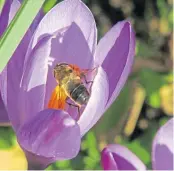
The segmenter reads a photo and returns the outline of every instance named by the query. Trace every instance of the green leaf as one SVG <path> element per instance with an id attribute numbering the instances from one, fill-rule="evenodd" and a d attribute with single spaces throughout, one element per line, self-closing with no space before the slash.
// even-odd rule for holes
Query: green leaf
<path id="1" fill-rule="evenodd" d="M 166 17 L 168 12 L 167 4 L 166 4 L 165 0 L 157 0 L 157 6 L 159 10 L 161 17 Z"/>
<path id="2" fill-rule="evenodd" d="M 86 136 L 86 140 L 85 141 L 87 145 L 87 148 L 88 156 L 95 159 L 95 161 L 98 161 L 99 157 L 100 158 L 98 149 L 97 144 L 97 140 L 94 132 L 90 131 Z"/>
<path id="3" fill-rule="evenodd" d="M 1 12 L 3 5 L 5 1 L 6 0 L 0 0 L 0 12 Z"/>
<path id="4" fill-rule="evenodd" d="M 149 126 L 148 129 L 144 132 L 143 136 L 139 137 L 139 139 L 141 146 L 149 152 L 150 155 L 152 152 L 152 146 L 153 140 L 155 136 L 155 135 L 157 132 L 159 128 L 159 123 L 155 120 L 153 121 L 150 123 L 149 122 Z M 145 164 L 149 167 L 147 168 L 150 169 L 152 168 L 151 164 L 152 160 L 151 161 L 149 164 Z M 144 161 L 143 158 L 142 161 Z M 137 156 L 140 157 L 142 156 Z"/>
<path id="5" fill-rule="evenodd" d="M 131 87 L 129 83 L 127 83 L 116 100 L 111 106 L 105 113 L 102 117 L 101 119 L 94 128 L 97 133 L 97 134 L 106 133 L 112 129 L 117 125 L 119 124 L 121 119 L 125 118 L 125 117 L 128 113 L 127 114 L 129 107 L 130 101 Z"/>
<path id="6" fill-rule="evenodd" d="M 85 171 L 87 169 L 96 169 L 100 167 L 98 167 L 99 165 L 100 157 L 100 153 L 98 149 L 98 146 L 96 136 L 94 132 L 91 131 L 86 134 L 88 135 L 86 135 L 84 140 L 82 142 L 84 147 L 85 144 L 85 148 L 82 149 L 85 149 L 86 154 L 83 158 L 84 166 Z"/>
<path id="7" fill-rule="evenodd" d="M 162 126 L 167 123 L 167 121 L 170 119 L 167 117 L 160 119 L 160 123 L 159 121 L 160 126 Z"/>
<path id="8" fill-rule="evenodd" d="M 98 164 L 95 159 L 92 158 L 87 156 L 87 157 L 84 158 L 85 167 L 84 170 L 95 169 Z"/>
<path id="9" fill-rule="evenodd" d="M 1 134 L 0 139 L 0 149 L 4 149 L 12 147 L 15 143 L 16 142 L 16 138 L 13 130 L 11 129 L 13 128 L 7 127 L 0 127 L 0 136 Z"/>
<path id="10" fill-rule="evenodd" d="M 156 56 L 160 55 L 160 53 L 158 49 L 154 46 L 152 46 L 143 41 L 139 39 L 137 39 L 136 44 L 136 56 L 143 58 L 147 58 L 149 57 Z"/>
<path id="11" fill-rule="evenodd" d="M 154 91 L 148 98 L 148 102 L 152 107 L 156 108 L 160 108 L 161 102 L 160 98 L 160 94 L 159 91 Z"/>
<path id="12" fill-rule="evenodd" d="M 127 144 L 127 147 L 134 153 L 146 164 L 148 164 L 149 163 L 151 159 L 150 160 L 150 155 L 146 149 L 144 148 L 143 147 L 140 143 L 139 141 L 134 141 L 134 142 Z"/>
<path id="13" fill-rule="evenodd" d="M 96 138 L 94 132 L 90 131 L 86 136 L 86 140 L 89 148 L 93 147 L 97 145 Z"/>
<path id="14" fill-rule="evenodd" d="M 57 0 L 49 0 L 45 1 L 45 2 L 43 6 L 43 9 L 46 14 L 50 9 L 54 7 L 54 6 L 57 2 Z"/>
<path id="15" fill-rule="evenodd" d="M 164 78 L 168 83 L 172 83 L 173 81 L 173 72 L 171 72 L 167 74 Z"/>
<path id="16" fill-rule="evenodd" d="M 153 107 L 157 108 L 160 107 L 160 96 L 159 91 L 161 87 L 167 83 L 166 78 L 165 80 L 165 75 L 160 74 L 151 70 L 145 69 L 143 69 L 139 74 L 139 80 L 141 84 L 144 88 L 146 92 L 147 96 L 148 103 Z"/>
<path id="17" fill-rule="evenodd" d="M 63 169 L 69 170 L 70 166 L 70 160 L 66 160 L 62 161 L 59 161 L 54 164 L 58 167 L 56 168 Z"/>
<path id="18" fill-rule="evenodd" d="M 0 41 L 0 72 L 3 70 L 6 65 L 13 54 L 18 45 L 34 19 L 42 6 L 44 2 L 44 0 L 25 0 L 17 13 L 12 21 L 3 35 Z"/>
<path id="19" fill-rule="evenodd" d="M 73 158 L 71 161 L 71 167 L 72 169 L 70 170 L 82 170 L 84 166 L 83 160 L 84 158 L 84 154 L 80 151 L 78 155 L 76 156 L 78 157 Z"/>
<path id="20" fill-rule="evenodd" d="M 140 71 L 139 77 L 140 76 L 139 78 L 140 82 L 147 91 L 147 93 L 148 95 L 153 93 L 155 91 L 159 90 L 159 88 L 167 83 L 167 82 L 164 77 L 164 75 L 158 73 L 148 69 L 143 69 L 141 73 Z"/>
<path id="21" fill-rule="evenodd" d="M 168 13 L 169 26 L 172 31 L 173 25 L 173 17 L 174 15 L 173 10 L 170 10 L 169 15 Z"/>

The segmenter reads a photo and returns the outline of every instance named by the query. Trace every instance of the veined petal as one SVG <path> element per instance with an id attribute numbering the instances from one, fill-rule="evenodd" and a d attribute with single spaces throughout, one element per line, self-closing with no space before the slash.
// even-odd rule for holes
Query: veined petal
<path id="1" fill-rule="evenodd" d="M 173 164 L 174 158 L 174 145 L 173 134 L 174 122 L 174 118 L 171 118 L 166 124 L 160 128 L 155 137 L 153 141 L 152 154 L 152 161 L 153 169 L 158 170 L 174 170 L 174 162 Z"/>
<path id="2" fill-rule="evenodd" d="M 63 111 L 59 110 L 49 109 L 47 109 L 42 111 L 37 114 L 30 120 L 25 123 L 20 129 L 17 134 L 18 141 L 22 148 L 27 151 L 34 154 L 35 155 L 47 158 L 49 159 L 52 158 L 55 160 L 62 160 L 74 158 L 78 153 L 80 149 L 80 130 L 78 124 L 71 118 L 69 114 Z"/>
<path id="3" fill-rule="evenodd" d="M 116 98 L 124 85 L 130 72 L 133 61 L 134 54 L 135 48 L 135 40 L 134 33 L 130 24 L 128 21 L 122 21 L 124 22 L 120 22 L 113 27 L 100 41 L 97 48 L 95 56 L 95 62 L 100 65 L 102 64 L 102 66 L 106 73 L 108 78 L 109 84 L 109 97 L 107 105 L 106 109 L 107 108 L 108 108 Z"/>
<path id="4" fill-rule="evenodd" d="M 75 22 L 81 30 L 84 35 L 85 38 L 88 43 L 90 49 L 92 53 L 94 52 L 97 41 L 96 25 L 95 22 L 94 18 L 91 12 L 85 4 L 80 0 L 64 0 L 58 4 L 48 12 L 40 23 L 36 31 L 33 42 L 32 47 L 33 48 L 37 43 L 42 35 L 47 34 L 52 34 L 57 31 L 68 27 L 73 23 L 71 22 Z"/>
<path id="5" fill-rule="evenodd" d="M 21 98 L 22 99 L 21 103 L 24 108 L 23 111 L 23 118 L 21 122 L 25 122 L 27 120 L 31 118 L 37 113 L 44 109 L 45 108 L 44 104 L 45 94 L 45 88 L 47 80 L 47 77 L 49 65 L 48 66 L 49 61 L 49 57 L 51 46 L 51 40 L 52 36 L 51 35 L 47 35 L 41 39 L 33 50 L 30 54 L 29 59 L 23 74 L 22 77 L 21 83 L 20 85 L 22 90 L 20 99 Z"/>
<path id="6" fill-rule="evenodd" d="M 146 170 L 146 168 L 145 166 L 139 158 L 125 147 L 117 144 L 113 144 L 109 145 L 105 148 L 103 150 L 101 154 L 101 163 L 105 171 L 106 170 Z"/>
<path id="7" fill-rule="evenodd" d="M 88 130 L 94 126 L 94 125 L 100 118 L 103 114 L 105 109 L 105 106 L 108 100 L 109 88 L 108 82 L 106 74 L 101 67 L 100 67 L 96 76 L 93 83 L 92 88 L 91 96 L 87 105 L 79 120 L 78 119 L 78 123 L 80 127 L 81 132 L 81 136 L 83 136 Z"/>
<path id="8" fill-rule="evenodd" d="M 21 4 L 20 3 L 18 0 L 6 0 L 1 13 L 0 16 L 0 38 L 7 27 L 8 25 L 11 21 L 15 15 L 19 8 Z"/>

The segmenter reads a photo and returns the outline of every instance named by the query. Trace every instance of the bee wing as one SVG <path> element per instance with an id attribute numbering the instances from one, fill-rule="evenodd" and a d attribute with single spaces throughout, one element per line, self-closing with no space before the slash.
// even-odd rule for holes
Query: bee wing
<path id="1" fill-rule="evenodd" d="M 48 108 L 55 109 L 65 109 L 66 101 L 67 96 L 63 88 L 58 85 L 53 91 L 50 99 L 48 104 Z"/>
<path id="2" fill-rule="evenodd" d="M 92 72 L 96 70 L 97 70 L 98 67 L 96 67 L 92 69 L 81 69 L 76 65 L 69 65 L 76 73 L 78 76 L 82 77 L 90 72 Z"/>

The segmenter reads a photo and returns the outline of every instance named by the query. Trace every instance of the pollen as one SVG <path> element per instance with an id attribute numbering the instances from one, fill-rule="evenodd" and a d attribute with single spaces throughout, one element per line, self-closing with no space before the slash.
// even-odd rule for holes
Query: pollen
<path id="1" fill-rule="evenodd" d="M 65 109 L 66 101 L 67 96 L 63 88 L 59 86 L 56 86 L 51 95 L 51 97 L 48 104 L 48 108 L 53 109 Z"/>

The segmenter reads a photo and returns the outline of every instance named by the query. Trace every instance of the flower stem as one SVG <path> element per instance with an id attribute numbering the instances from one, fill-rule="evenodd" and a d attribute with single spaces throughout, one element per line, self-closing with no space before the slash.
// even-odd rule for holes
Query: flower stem
<path id="1" fill-rule="evenodd" d="M 43 170 L 47 168 L 50 164 L 54 162 L 55 161 L 51 158 L 46 158 L 42 156 L 38 156 L 34 154 L 24 150 L 25 154 L 28 164 L 28 170 Z"/>
<path id="2" fill-rule="evenodd" d="M 37 164 L 33 164 L 29 163 L 31 164 L 28 163 L 28 170 L 43 170 L 47 168 L 47 166 Z"/>

